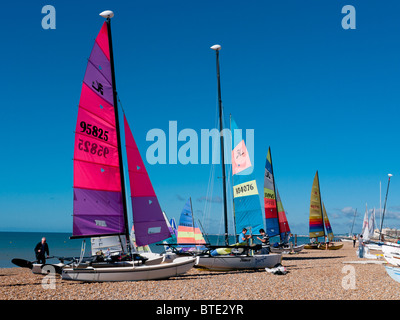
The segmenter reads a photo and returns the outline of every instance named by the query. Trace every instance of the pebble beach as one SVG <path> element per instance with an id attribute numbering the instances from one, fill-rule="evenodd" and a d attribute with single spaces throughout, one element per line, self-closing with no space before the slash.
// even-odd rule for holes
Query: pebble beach
<path id="1" fill-rule="evenodd" d="M 43 284 L 44 277 L 40 275 L 35 275 L 27 268 L 0 268 L 0 300 L 7 300 L 400 300 L 400 284 L 391 279 L 386 272 L 383 264 L 367 264 L 345 263 L 351 261 L 366 261 L 356 257 L 356 251 L 351 242 L 344 242 L 343 248 L 339 250 L 304 250 L 299 253 L 283 255 L 282 264 L 288 272 L 283 275 L 278 275 L 267 272 L 263 269 L 256 271 L 251 270 L 243 271 L 216 272 L 193 268 L 186 274 L 166 280 L 130 282 L 96 283 L 86 283 L 61 280 L 60 276 L 56 275 L 55 288 L 46 288 Z"/>

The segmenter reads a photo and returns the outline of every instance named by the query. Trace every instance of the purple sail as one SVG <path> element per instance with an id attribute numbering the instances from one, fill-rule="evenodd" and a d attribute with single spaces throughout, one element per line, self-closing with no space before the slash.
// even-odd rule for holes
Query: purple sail
<path id="1" fill-rule="evenodd" d="M 171 236 L 165 219 L 152 185 L 148 174 L 125 116 L 124 117 L 124 123 L 126 147 L 130 185 L 132 204 L 133 221 L 137 245 L 142 246 L 157 242 L 168 238 Z"/>

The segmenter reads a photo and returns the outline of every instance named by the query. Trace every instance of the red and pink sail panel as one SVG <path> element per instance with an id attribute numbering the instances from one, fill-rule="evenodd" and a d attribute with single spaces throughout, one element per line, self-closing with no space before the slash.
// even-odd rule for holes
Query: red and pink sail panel
<path id="1" fill-rule="evenodd" d="M 82 86 L 81 94 L 78 111 L 78 116 L 75 133 L 74 164 L 74 176 L 73 237 L 85 237 L 125 233 L 124 215 L 122 197 L 115 114 L 113 100 L 113 87 L 111 69 L 108 33 L 107 25 L 105 21 L 98 35 L 89 58 Z"/>
<path id="2" fill-rule="evenodd" d="M 135 237 L 138 246 L 142 246 L 160 241 L 169 238 L 171 235 L 154 190 L 137 146 L 125 116 L 124 117 L 125 138 L 128 166 L 132 204 L 133 222 L 135 229 Z"/>

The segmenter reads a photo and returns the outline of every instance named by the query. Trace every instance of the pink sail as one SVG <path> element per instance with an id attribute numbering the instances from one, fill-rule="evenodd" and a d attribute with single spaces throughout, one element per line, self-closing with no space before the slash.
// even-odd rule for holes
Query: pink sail
<path id="1" fill-rule="evenodd" d="M 119 164 L 119 155 L 117 144 L 116 122 L 113 101 L 113 89 L 107 24 L 105 21 L 96 39 L 87 66 L 83 82 L 79 105 L 75 136 L 74 161 L 74 186 L 73 231 L 73 237 L 86 237 L 110 234 L 123 234 L 125 230 L 124 216 L 122 199 L 120 169 Z"/>
<path id="2" fill-rule="evenodd" d="M 132 204 L 133 222 L 135 229 L 135 237 L 138 246 L 143 246 L 163 240 L 171 236 L 163 214 L 149 177 L 126 118 L 124 114 L 124 120 L 125 138 L 128 166 Z"/>
<path id="3" fill-rule="evenodd" d="M 251 162 L 249 156 L 244 140 L 243 140 L 233 149 L 232 154 L 232 174 L 235 175 L 248 168 L 251 167 Z"/>

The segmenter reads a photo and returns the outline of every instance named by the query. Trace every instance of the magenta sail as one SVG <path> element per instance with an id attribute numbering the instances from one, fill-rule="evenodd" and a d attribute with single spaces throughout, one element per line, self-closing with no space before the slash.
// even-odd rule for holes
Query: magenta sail
<path id="1" fill-rule="evenodd" d="M 129 177 L 131 194 L 132 206 L 133 222 L 135 230 L 135 237 L 138 246 L 143 246 L 169 238 L 171 235 L 149 177 L 133 136 L 128 124 L 126 117 L 124 116 L 125 139 L 127 156 Z"/>
<path id="2" fill-rule="evenodd" d="M 122 197 L 120 172 L 115 113 L 113 101 L 113 89 L 107 24 L 105 21 L 95 41 L 87 66 L 82 86 L 75 136 L 74 161 L 74 186 L 73 227 L 73 237 L 86 237 L 125 233 L 124 213 Z"/>

